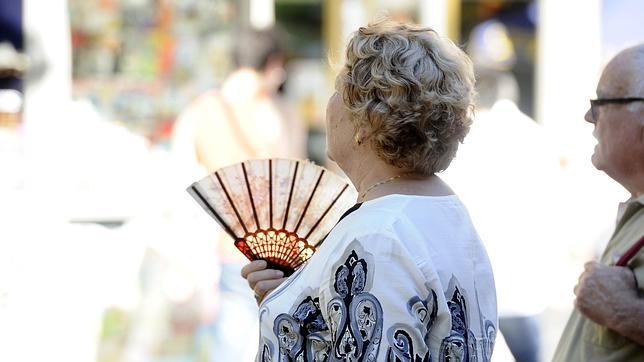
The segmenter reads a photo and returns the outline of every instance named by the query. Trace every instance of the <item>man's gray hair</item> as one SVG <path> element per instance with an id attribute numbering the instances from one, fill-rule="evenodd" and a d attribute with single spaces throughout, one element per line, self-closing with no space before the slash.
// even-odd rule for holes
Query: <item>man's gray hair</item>
<path id="1" fill-rule="evenodd" d="M 644 42 L 624 50 L 630 57 L 630 64 L 632 75 L 630 79 L 630 97 L 644 98 Z M 644 109 L 644 102 L 633 102 L 627 106 L 630 112 L 635 112 Z"/>

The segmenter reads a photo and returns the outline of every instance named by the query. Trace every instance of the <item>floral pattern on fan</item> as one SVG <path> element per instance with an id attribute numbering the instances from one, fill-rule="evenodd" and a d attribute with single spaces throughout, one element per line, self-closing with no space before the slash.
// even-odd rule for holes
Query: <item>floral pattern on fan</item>
<path id="1" fill-rule="evenodd" d="M 342 178 L 323 168 L 307 161 L 280 159 L 264 159 L 247 161 L 222 168 L 190 186 L 187 191 L 222 227 L 233 239 L 236 247 L 250 260 L 266 260 L 270 268 L 281 270 L 288 276 L 305 261 L 313 255 L 318 245 L 335 224 L 343 212 L 356 202 L 357 192 Z"/>

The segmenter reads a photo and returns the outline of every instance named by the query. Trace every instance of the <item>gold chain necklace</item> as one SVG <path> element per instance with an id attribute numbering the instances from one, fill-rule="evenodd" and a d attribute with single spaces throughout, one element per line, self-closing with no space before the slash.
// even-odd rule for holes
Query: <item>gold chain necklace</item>
<path id="1" fill-rule="evenodd" d="M 400 178 L 411 174 L 411 172 L 408 172 L 390 177 L 382 181 L 376 183 L 367 188 L 360 196 L 359 194 L 359 201 L 362 202 L 369 192 L 375 188 L 379 186 L 390 182 Z"/>

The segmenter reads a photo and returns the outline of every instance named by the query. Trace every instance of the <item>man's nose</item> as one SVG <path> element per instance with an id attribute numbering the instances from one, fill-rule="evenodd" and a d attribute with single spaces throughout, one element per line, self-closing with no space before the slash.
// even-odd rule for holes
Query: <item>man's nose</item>
<path id="1" fill-rule="evenodd" d="M 585 114 L 584 117 L 585 121 L 593 124 L 597 122 L 596 121 L 593 116 L 592 113 L 591 108 L 590 107 Z"/>

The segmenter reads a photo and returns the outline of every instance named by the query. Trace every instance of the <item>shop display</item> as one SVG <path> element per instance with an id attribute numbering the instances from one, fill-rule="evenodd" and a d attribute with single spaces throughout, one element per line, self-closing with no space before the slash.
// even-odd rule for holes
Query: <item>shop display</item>
<path id="1" fill-rule="evenodd" d="M 73 53 L 74 97 L 89 99 L 106 119 L 122 124 L 138 133 L 148 136 L 154 142 L 162 142 L 167 139 L 171 124 L 186 105 L 202 92 L 220 84 L 233 66 L 230 54 L 233 34 L 239 22 L 239 2 L 232 0 L 188 0 L 161 2 L 147 0 L 97 1 L 69 0 Z"/>

